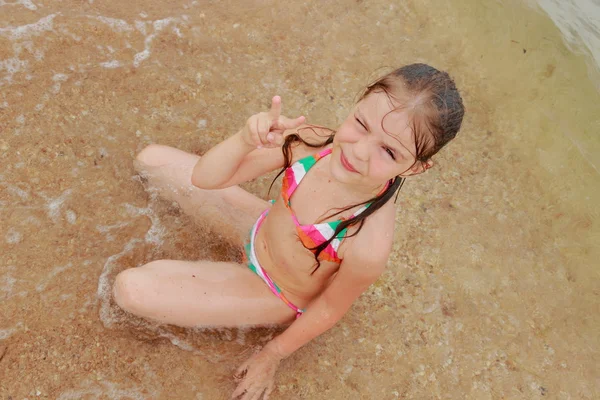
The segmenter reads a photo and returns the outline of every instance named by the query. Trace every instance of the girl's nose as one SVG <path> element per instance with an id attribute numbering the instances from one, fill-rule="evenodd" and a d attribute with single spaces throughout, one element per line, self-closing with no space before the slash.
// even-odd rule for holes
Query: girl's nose
<path id="1" fill-rule="evenodd" d="M 368 140 L 369 139 L 364 137 L 357 141 L 354 145 L 354 155 L 358 160 L 363 161 L 368 161 L 368 156 L 370 144 Z"/>

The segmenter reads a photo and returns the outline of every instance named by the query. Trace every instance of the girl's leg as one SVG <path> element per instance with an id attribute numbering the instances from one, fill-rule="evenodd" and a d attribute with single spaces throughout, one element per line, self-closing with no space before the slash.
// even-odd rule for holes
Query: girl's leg
<path id="1" fill-rule="evenodd" d="M 234 263 L 201 261 L 197 262 L 165 260 L 151 262 L 141 267 L 124 270 L 117 276 L 113 290 L 114 299 L 121 308 L 136 315 L 162 323 L 171 324 L 186 327 L 213 326 L 224 326 L 231 327 L 249 325 L 284 324 L 294 321 L 295 312 L 274 295 L 263 281 L 246 267 Z"/>
<path id="2" fill-rule="evenodd" d="M 244 243 L 255 221 L 263 210 L 269 207 L 269 203 L 253 195 L 237 186 L 218 190 L 204 190 L 193 186 L 191 182 L 192 170 L 200 157 L 171 147 L 153 144 L 146 147 L 136 157 L 135 168 L 147 181 L 148 190 L 156 193 L 167 200 L 177 202 L 184 212 L 190 215 L 199 223 L 220 234 L 232 243 L 240 245 Z"/>

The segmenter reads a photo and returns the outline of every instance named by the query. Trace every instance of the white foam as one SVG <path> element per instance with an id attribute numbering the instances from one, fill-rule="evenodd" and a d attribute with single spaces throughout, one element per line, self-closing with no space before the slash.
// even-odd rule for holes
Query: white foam
<path id="1" fill-rule="evenodd" d="M 40 61 L 44 59 L 44 52 L 40 49 L 35 49 L 34 52 L 34 58 L 37 60 L 35 61 Z"/>
<path id="2" fill-rule="evenodd" d="M 105 68 L 112 69 L 116 68 L 121 67 L 122 64 L 119 61 L 115 60 L 110 60 L 112 61 L 104 62 L 100 63 L 101 66 Z"/>
<path id="3" fill-rule="evenodd" d="M 68 79 L 68 75 L 60 73 L 58 73 L 54 75 L 52 79 L 55 82 L 63 82 L 67 80 Z"/>
<path id="4" fill-rule="evenodd" d="M 88 298 L 82 305 L 79 309 L 78 312 L 81 313 L 86 313 L 88 309 L 91 305 L 95 305 L 97 302 L 97 298 L 95 297 L 91 297 L 93 298 Z"/>
<path id="5" fill-rule="evenodd" d="M 9 185 L 8 188 L 8 192 L 21 198 L 21 200 L 28 200 L 30 196 L 28 192 L 18 187 L 13 185 Z"/>
<path id="6" fill-rule="evenodd" d="M 156 398 L 160 393 L 155 388 L 148 394 L 144 394 L 141 388 L 136 387 L 130 388 L 120 388 L 118 384 L 104 379 L 100 380 L 101 376 L 98 376 L 98 382 L 88 381 L 84 381 L 82 389 L 72 389 L 62 392 L 56 400 L 78 400 L 83 398 L 90 399 L 101 399 L 108 398 L 112 400 L 123 400 L 127 399 L 140 400 L 144 400 L 148 398 Z"/>
<path id="7" fill-rule="evenodd" d="M 35 107 L 36 111 L 40 111 L 45 107 L 45 103 L 50 99 L 50 95 L 48 93 L 44 93 L 41 97 L 41 103 L 38 103 Z"/>
<path id="8" fill-rule="evenodd" d="M 12 292 L 14 288 L 14 285 L 17 281 L 17 279 L 13 278 L 10 273 L 10 272 L 7 272 L 2 278 L 2 280 L 0 280 L 1 285 L 0 286 L 0 290 L 4 295 L 4 299 L 10 298 Z M 9 271 L 15 270 L 14 266 L 10 266 L 8 267 Z"/>
<path id="9" fill-rule="evenodd" d="M 144 50 L 135 54 L 133 64 L 135 68 L 139 67 L 141 63 L 145 60 L 149 58 L 151 51 L 150 51 L 152 42 L 158 33 L 170 24 L 176 22 L 174 23 L 181 21 L 177 18 L 170 17 L 159 20 L 153 21 L 151 24 L 154 29 L 154 33 L 146 36 L 144 43 Z M 146 22 L 142 21 L 135 21 L 136 28 L 143 34 L 146 35 Z"/>
<path id="10" fill-rule="evenodd" d="M 111 291 L 111 282 L 109 281 L 109 277 L 112 273 L 120 258 L 128 254 L 134 249 L 136 245 L 140 244 L 142 240 L 136 239 L 131 239 L 125 246 L 122 251 L 109 257 L 105 263 L 101 274 L 100 275 L 98 283 L 97 296 L 101 303 L 100 310 L 100 319 L 106 328 L 113 326 L 114 321 L 111 317 L 110 303 Z"/>
<path id="11" fill-rule="evenodd" d="M 145 36 L 147 35 L 146 26 L 146 22 L 144 21 L 137 21 L 137 19 L 134 23 L 135 26 L 137 30 Z"/>
<path id="12" fill-rule="evenodd" d="M 22 4 L 27 8 L 30 10 L 37 10 L 37 7 L 32 1 L 28 0 L 21 0 L 17 2 L 21 4 Z"/>
<path id="13" fill-rule="evenodd" d="M 29 38 L 33 36 L 38 36 L 46 32 L 53 30 L 53 21 L 56 16 L 61 15 L 61 13 L 55 13 L 44 17 L 34 23 L 15 27 L 0 28 L 0 35 L 4 35 L 8 34 L 12 40 L 20 40 Z"/>
<path id="14" fill-rule="evenodd" d="M 126 210 L 133 216 L 143 215 L 149 217 L 151 221 L 151 226 L 145 236 L 145 242 L 152 244 L 158 244 L 162 243 L 162 239 L 164 235 L 165 230 L 160 221 L 159 217 L 149 208 L 142 208 L 136 207 L 130 204 L 126 203 Z"/>
<path id="15" fill-rule="evenodd" d="M 41 221 L 37 218 L 34 216 L 30 215 L 23 220 L 21 220 L 21 226 L 29 224 L 37 226 L 41 226 Z"/>
<path id="16" fill-rule="evenodd" d="M 4 60 L 0 60 L 0 71 L 6 70 L 7 74 L 3 79 L 10 83 L 14 74 L 27 68 L 28 62 L 24 60 L 20 60 L 17 56 L 12 58 L 9 58 Z"/>
<path id="17" fill-rule="evenodd" d="M 127 222 L 123 222 L 121 223 L 120 223 L 112 225 L 100 225 L 96 226 L 96 228 L 99 232 L 104 233 L 106 233 L 113 229 L 116 229 L 124 227 L 129 225 L 131 223 Z"/>
<path id="18" fill-rule="evenodd" d="M 114 236 L 110 233 L 111 230 L 116 229 L 117 229 L 130 225 L 129 221 L 116 224 L 112 225 L 97 225 L 96 228 L 99 232 L 107 234 L 106 235 L 106 241 L 110 242 L 114 240 Z"/>
<path id="19" fill-rule="evenodd" d="M 156 32 L 160 31 L 173 22 L 177 22 L 180 20 L 177 18 L 170 17 L 163 19 L 154 21 L 152 24 Z"/>
<path id="20" fill-rule="evenodd" d="M 47 210 L 47 215 L 51 218 L 53 222 L 58 222 L 60 215 L 60 209 L 63 205 L 64 201 L 71 195 L 72 191 L 71 189 L 68 189 L 63 192 L 63 194 L 56 198 L 50 198 L 41 193 L 39 194 L 47 200 L 46 206 Z"/>
<path id="21" fill-rule="evenodd" d="M 30 0 L 16 0 L 15 2 L 9 3 L 5 2 L 4 0 L 0 0 L 0 6 L 9 5 L 13 6 L 14 5 L 21 5 L 28 9 L 33 11 L 37 10 L 37 6 Z"/>
<path id="22" fill-rule="evenodd" d="M 98 16 L 94 18 L 106 24 L 114 30 L 114 31 L 119 32 L 128 32 L 133 31 L 133 29 L 125 20 L 119 19 L 110 18 L 102 16 Z M 93 18 L 95 17 L 91 17 L 89 18 Z"/>
<path id="23" fill-rule="evenodd" d="M 71 32 L 67 29 L 65 28 L 63 28 L 59 31 L 62 33 L 69 36 L 75 40 L 76 42 L 80 42 L 83 38 Z M 70 70 L 74 71 L 75 69 L 71 65 Z"/>
<path id="24" fill-rule="evenodd" d="M 52 93 L 57 94 L 60 92 L 61 86 L 61 82 L 67 81 L 68 77 L 68 76 L 64 74 L 55 74 L 52 79 L 55 83 L 52 88 Z"/>
<path id="25" fill-rule="evenodd" d="M 140 65 L 142 61 L 146 60 L 150 55 L 150 52 L 147 48 L 143 51 L 135 54 L 133 64 L 136 69 Z M 145 40 L 148 41 L 148 40 L 149 39 Z"/>
<path id="26" fill-rule="evenodd" d="M 76 222 L 77 217 L 76 213 L 72 210 L 67 210 L 65 214 L 66 214 L 66 218 L 68 222 L 72 225 L 74 225 Z"/>
<path id="27" fill-rule="evenodd" d="M 3 340 L 11 336 L 17 329 L 15 328 L 9 328 L 7 329 L 0 329 L 0 340 Z"/>
<path id="28" fill-rule="evenodd" d="M 27 61 L 21 60 L 15 57 L 0 61 L 0 70 L 5 70 L 11 75 L 20 71 L 26 67 L 27 67 L 28 63 Z"/>
<path id="29" fill-rule="evenodd" d="M 11 227 L 12 228 L 9 228 L 5 236 L 7 244 L 17 244 L 21 242 L 23 237 L 22 234 Z"/>
<path id="30" fill-rule="evenodd" d="M 16 122 L 20 124 L 24 124 L 25 123 L 25 119 L 24 115 L 20 115 L 16 118 Z"/>
<path id="31" fill-rule="evenodd" d="M 40 283 L 36 286 L 36 291 L 39 292 L 43 291 L 53 278 L 64 271 L 73 267 L 73 263 L 69 263 L 63 266 L 58 266 L 54 267 L 50 273 L 46 275 L 45 279 Z"/>

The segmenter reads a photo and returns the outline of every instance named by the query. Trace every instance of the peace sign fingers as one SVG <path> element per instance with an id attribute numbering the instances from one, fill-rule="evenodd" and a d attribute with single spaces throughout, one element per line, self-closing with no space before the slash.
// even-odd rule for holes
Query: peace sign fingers
<path id="1" fill-rule="evenodd" d="M 278 120 L 281 114 L 281 97 L 279 96 L 273 96 L 272 101 L 271 108 L 268 114 L 269 114 L 270 120 L 274 122 Z"/>
<path id="2" fill-rule="evenodd" d="M 291 119 L 287 117 L 283 116 L 281 116 L 277 122 L 277 128 L 284 130 L 291 129 L 295 129 L 301 126 L 305 121 L 305 117 L 303 116 L 298 117 L 294 119 Z"/>
<path id="3" fill-rule="evenodd" d="M 246 123 L 243 133 L 244 141 L 248 144 L 259 148 L 266 147 L 278 147 L 282 145 L 284 141 L 284 130 L 299 128 L 305 121 L 305 117 L 301 116 L 295 119 L 291 119 L 281 115 L 282 101 L 280 96 L 273 96 L 271 107 L 268 112 L 261 112 L 250 117 Z"/>

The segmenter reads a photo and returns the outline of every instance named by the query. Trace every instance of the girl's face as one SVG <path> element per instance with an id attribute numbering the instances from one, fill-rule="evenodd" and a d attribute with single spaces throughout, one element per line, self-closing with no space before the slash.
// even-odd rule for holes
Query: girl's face
<path id="1" fill-rule="evenodd" d="M 386 94 L 382 92 L 372 93 L 358 103 L 346 119 L 338 129 L 334 137 L 331 164 L 332 175 L 339 181 L 344 183 L 361 186 L 365 190 L 372 190 L 379 187 L 398 175 L 404 176 L 419 173 L 431 165 L 422 166 L 418 161 L 415 165 L 415 143 L 409 117 L 406 112 L 399 110 L 389 113 L 393 108 Z M 382 129 L 382 119 L 384 123 Z"/>

